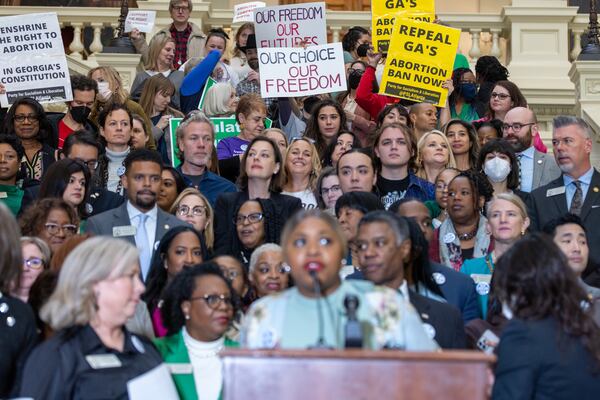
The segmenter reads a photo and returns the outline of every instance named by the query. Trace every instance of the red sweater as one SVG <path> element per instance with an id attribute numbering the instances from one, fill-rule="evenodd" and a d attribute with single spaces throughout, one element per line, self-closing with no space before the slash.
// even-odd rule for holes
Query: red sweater
<path id="1" fill-rule="evenodd" d="M 362 76 L 356 92 L 356 102 L 359 106 L 370 114 L 371 118 L 375 120 L 382 109 L 388 104 L 397 103 L 399 99 L 379 94 L 373 93 L 373 83 L 375 79 L 375 69 L 371 66 L 367 66 L 366 70 Z"/>

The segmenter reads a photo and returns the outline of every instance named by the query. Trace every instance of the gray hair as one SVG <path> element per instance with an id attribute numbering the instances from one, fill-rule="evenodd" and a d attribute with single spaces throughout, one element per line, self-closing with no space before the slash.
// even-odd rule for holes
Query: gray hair
<path id="1" fill-rule="evenodd" d="M 589 124 L 583 119 L 579 117 L 573 116 L 566 116 L 558 116 L 553 119 L 553 131 L 560 128 L 574 125 L 580 128 L 584 136 L 588 139 L 592 139 L 593 136 L 593 132 Z"/>
<path id="2" fill-rule="evenodd" d="M 235 90 L 230 83 L 222 82 L 214 84 L 207 90 L 203 108 L 207 117 L 215 117 L 234 113 L 235 111 L 228 108 L 227 104 L 232 93 L 235 95 Z"/>
<path id="3" fill-rule="evenodd" d="M 202 111 L 198 110 L 194 110 L 187 115 L 176 129 L 176 149 L 179 149 L 179 144 L 183 137 L 188 126 L 194 123 L 203 123 L 208 124 L 211 130 L 212 134 L 212 139 L 215 140 L 215 133 L 214 126 L 212 122 Z M 183 152 L 178 150 L 178 157 L 183 160 Z"/>
<path id="4" fill-rule="evenodd" d="M 51 251 L 48 245 L 44 241 L 37 237 L 29 236 L 23 236 L 20 240 L 21 245 L 28 244 L 32 244 L 36 246 L 42 254 L 44 264 L 44 268 L 47 268 L 51 258 Z"/>
<path id="5" fill-rule="evenodd" d="M 258 259 L 266 252 L 270 251 L 277 252 L 283 252 L 282 247 L 277 244 L 273 243 L 266 243 L 261 245 L 254 250 L 251 256 L 249 263 L 249 274 L 253 274 L 256 264 L 258 263 Z"/>
<path id="6" fill-rule="evenodd" d="M 90 322 L 96 314 L 97 308 L 94 285 L 99 282 L 106 279 L 111 275 L 123 276 L 134 270 L 138 265 L 139 254 L 137 248 L 125 240 L 108 237 L 95 237 L 85 241 L 76 247 L 66 258 L 60 272 L 56 288 L 46 304 L 42 308 L 40 312 L 41 319 L 46 322 L 55 330 L 61 329 L 76 325 L 84 325 Z"/>
<path id="7" fill-rule="evenodd" d="M 410 239 L 410 232 L 408 224 L 404 219 L 388 211 L 377 210 L 369 212 L 362 217 L 358 225 L 358 229 L 367 224 L 378 222 L 387 224 L 392 230 L 396 239 L 396 245 L 402 244 L 406 239 Z"/>

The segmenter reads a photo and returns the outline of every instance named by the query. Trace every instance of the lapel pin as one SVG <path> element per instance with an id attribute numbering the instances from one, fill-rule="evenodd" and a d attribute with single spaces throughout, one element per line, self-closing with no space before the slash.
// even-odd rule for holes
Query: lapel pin
<path id="1" fill-rule="evenodd" d="M 169 230 L 170 228 L 171 227 L 167 224 L 165 224 L 164 227 L 165 230 Z"/>
<path id="2" fill-rule="evenodd" d="M 597 193 L 600 191 L 600 188 L 596 187 L 594 187 L 593 190 L 596 194 Z"/>
<path id="3" fill-rule="evenodd" d="M 541 159 L 537 161 L 538 164 L 542 164 L 543 163 L 543 159 L 542 161 Z"/>

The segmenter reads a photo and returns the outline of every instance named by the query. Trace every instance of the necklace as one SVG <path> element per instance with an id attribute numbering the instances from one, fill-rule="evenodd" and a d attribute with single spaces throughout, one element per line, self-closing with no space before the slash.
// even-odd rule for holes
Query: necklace
<path id="1" fill-rule="evenodd" d="M 467 241 L 472 239 L 476 236 L 477 232 L 477 227 L 475 227 L 473 231 L 462 234 L 458 234 L 458 236 L 459 240 L 463 241 Z"/>

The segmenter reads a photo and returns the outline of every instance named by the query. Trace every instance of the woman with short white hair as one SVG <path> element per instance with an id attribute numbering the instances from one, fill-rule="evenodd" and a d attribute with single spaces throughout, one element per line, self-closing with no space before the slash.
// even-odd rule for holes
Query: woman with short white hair
<path id="1" fill-rule="evenodd" d="M 41 344 L 33 351 L 24 368 L 20 396 L 38 399 L 60 399 L 81 398 L 86 393 L 92 393 L 99 398 L 128 399 L 128 382 L 160 365 L 162 359 L 148 339 L 131 334 L 125 327 L 126 321 L 133 316 L 144 287 L 140 279 L 139 257 L 138 250 L 131 244 L 121 239 L 97 237 L 87 240 L 75 248 L 66 259 L 61 270 L 55 291 L 40 312 L 40 316 L 56 333 L 51 339 Z M 39 368 L 45 365 L 53 368 Z"/>
<path id="2" fill-rule="evenodd" d="M 252 254 L 249 264 L 249 280 L 255 295 L 258 298 L 285 290 L 289 285 L 289 273 L 290 267 L 284 262 L 282 249 L 278 244 L 270 243 L 266 243 L 256 248 Z"/>
<path id="3" fill-rule="evenodd" d="M 221 83 L 216 83 L 207 90 L 203 107 L 203 110 L 207 117 L 211 118 L 214 117 L 229 117 L 234 114 L 239 100 L 232 85 L 228 82 L 223 82 Z"/>

